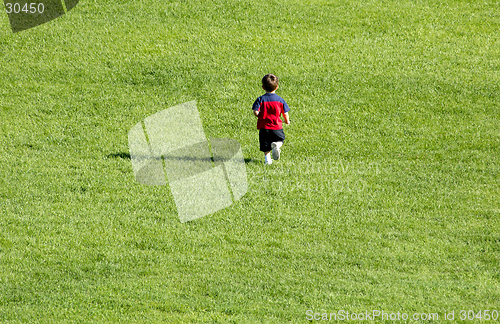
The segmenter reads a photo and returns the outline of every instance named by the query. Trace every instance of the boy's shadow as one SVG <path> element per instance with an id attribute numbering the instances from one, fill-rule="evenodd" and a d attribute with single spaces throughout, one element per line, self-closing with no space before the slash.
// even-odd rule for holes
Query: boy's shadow
<path id="1" fill-rule="evenodd" d="M 107 158 L 115 158 L 126 159 L 130 160 L 131 158 L 130 153 L 121 152 L 119 153 L 114 153 L 107 155 Z"/>
<path id="2" fill-rule="evenodd" d="M 131 156 L 130 153 L 122 152 L 118 152 L 120 153 L 115 153 L 109 154 L 108 153 L 107 158 L 115 158 L 131 160 Z M 255 159 L 248 158 L 244 158 L 244 160 L 246 164 L 256 161 Z"/>

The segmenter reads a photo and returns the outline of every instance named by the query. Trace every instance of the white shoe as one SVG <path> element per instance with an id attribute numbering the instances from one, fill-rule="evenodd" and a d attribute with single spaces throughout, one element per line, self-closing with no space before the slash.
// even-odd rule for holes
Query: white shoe
<path id="1" fill-rule="evenodd" d="M 277 144 L 278 143 L 275 142 L 271 143 L 272 153 L 272 158 L 275 160 L 279 160 L 280 156 L 280 149 Z"/>
<path id="2" fill-rule="evenodd" d="M 264 164 L 267 165 L 271 165 L 273 162 L 273 160 L 271 159 L 267 160 L 265 160 Z"/>

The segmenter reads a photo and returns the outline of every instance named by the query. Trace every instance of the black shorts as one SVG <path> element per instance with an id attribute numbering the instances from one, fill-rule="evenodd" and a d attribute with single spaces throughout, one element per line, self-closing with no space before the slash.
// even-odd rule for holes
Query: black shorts
<path id="1" fill-rule="evenodd" d="M 266 152 L 271 151 L 271 143 L 274 142 L 284 141 L 285 139 L 285 135 L 283 129 L 276 130 L 264 129 L 260 129 L 259 134 L 260 147 L 260 151 Z"/>

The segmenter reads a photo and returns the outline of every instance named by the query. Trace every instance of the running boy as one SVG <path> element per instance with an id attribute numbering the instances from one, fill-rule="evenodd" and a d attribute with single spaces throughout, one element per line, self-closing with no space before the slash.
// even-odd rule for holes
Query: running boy
<path id="1" fill-rule="evenodd" d="M 282 126 L 282 121 L 279 116 L 283 115 L 285 123 L 289 126 L 290 122 L 288 112 L 290 109 L 285 101 L 274 92 L 278 89 L 278 77 L 272 74 L 266 74 L 262 80 L 262 88 L 267 92 L 255 101 L 252 108 L 254 115 L 258 117 L 257 126 L 259 132 L 260 150 L 264 152 L 265 156 L 264 164 L 273 164 L 271 159 L 278 160 L 280 157 L 280 149 L 285 139 L 285 135 Z M 272 152 L 272 159 L 271 158 L 271 150 Z"/>

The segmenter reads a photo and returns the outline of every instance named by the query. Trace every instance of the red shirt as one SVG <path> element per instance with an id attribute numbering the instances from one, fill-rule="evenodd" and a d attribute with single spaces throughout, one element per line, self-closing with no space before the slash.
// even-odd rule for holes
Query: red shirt
<path id="1" fill-rule="evenodd" d="M 289 111 L 290 109 L 284 99 L 274 93 L 266 93 L 258 98 L 254 103 L 252 109 L 259 112 L 257 124 L 257 129 L 266 129 L 277 130 L 282 129 L 282 121 L 280 117 L 283 114 Z"/>

